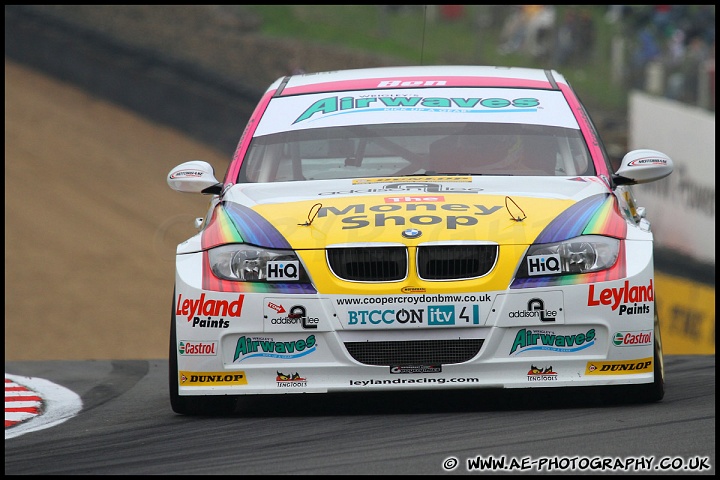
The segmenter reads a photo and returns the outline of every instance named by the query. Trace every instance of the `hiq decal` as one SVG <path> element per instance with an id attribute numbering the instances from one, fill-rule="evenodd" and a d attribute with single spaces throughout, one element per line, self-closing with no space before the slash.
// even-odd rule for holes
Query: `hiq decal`
<path id="1" fill-rule="evenodd" d="M 287 261 L 268 261 L 267 264 L 266 276 L 268 281 L 278 281 L 299 280 L 299 261 Z"/>
<path id="2" fill-rule="evenodd" d="M 536 255 L 527 257 L 527 261 L 528 275 L 533 276 L 540 275 L 557 274 L 561 273 L 560 255 L 555 254 L 549 255 Z"/>

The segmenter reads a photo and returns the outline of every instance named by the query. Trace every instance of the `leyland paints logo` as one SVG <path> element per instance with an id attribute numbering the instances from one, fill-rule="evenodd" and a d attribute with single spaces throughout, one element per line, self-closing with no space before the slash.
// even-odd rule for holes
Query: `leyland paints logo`
<path id="1" fill-rule="evenodd" d="M 631 285 L 627 279 L 622 286 L 617 288 L 605 288 L 596 293 L 595 285 L 591 284 L 589 286 L 587 303 L 589 307 L 600 306 L 610 306 L 612 311 L 618 310 L 618 315 L 625 315 L 646 314 L 650 313 L 650 308 L 649 304 L 654 301 L 653 280 L 650 278 L 648 286 L 639 286 Z M 647 305 L 637 305 L 643 302 L 649 303 Z"/>
<path id="2" fill-rule="evenodd" d="M 241 315 L 244 297 L 241 293 L 236 300 L 232 301 L 224 300 L 206 299 L 205 293 L 202 293 L 199 299 L 183 299 L 182 294 L 178 295 L 177 306 L 175 314 L 179 316 L 186 316 L 188 322 L 192 321 L 194 316 L 201 315 L 215 317 L 221 316 L 238 317 Z"/>

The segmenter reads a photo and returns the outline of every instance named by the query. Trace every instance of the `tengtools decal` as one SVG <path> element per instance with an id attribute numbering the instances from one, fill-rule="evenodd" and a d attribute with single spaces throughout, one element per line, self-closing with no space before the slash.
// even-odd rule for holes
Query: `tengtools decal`
<path id="1" fill-rule="evenodd" d="M 196 372 L 180 371 L 179 376 L 180 386 L 219 386 L 242 385 L 247 385 L 247 379 L 245 373 L 240 371 L 232 372 Z"/>
<path id="2" fill-rule="evenodd" d="M 649 357 L 644 359 L 616 361 L 596 362 L 588 362 L 586 368 L 585 375 L 611 375 L 634 374 L 653 372 L 653 358 Z"/>
<path id="3" fill-rule="evenodd" d="M 296 372 L 292 374 L 285 374 L 277 371 L 276 381 L 278 387 L 307 387 L 307 379 L 302 377 Z"/>
<path id="4" fill-rule="evenodd" d="M 531 365 L 531 367 L 527 374 L 528 381 L 536 382 L 541 381 L 557 381 L 557 373 L 553 371 L 553 367 L 551 366 L 540 368 L 536 367 L 535 365 Z"/>

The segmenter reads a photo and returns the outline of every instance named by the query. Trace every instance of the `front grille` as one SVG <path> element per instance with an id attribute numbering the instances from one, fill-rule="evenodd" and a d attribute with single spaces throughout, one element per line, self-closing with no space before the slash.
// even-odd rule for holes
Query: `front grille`
<path id="1" fill-rule="evenodd" d="M 407 248 L 400 246 L 391 246 L 373 247 L 363 246 L 361 247 L 336 247 L 326 249 L 327 262 L 332 272 L 340 279 L 358 282 L 383 282 L 404 280 L 408 274 L 408 257 Z M 420 279 L 431 281 L 458 280 L 477 278 L 487 275 L 493 268 L 497 261 L 498 245 L 472 245 L 443 245 L 421 246 L 417 248 L 417 274 Z"/>
<path id="2" fill-rule="evenodd" d="M 398 281 L 406 278 L 408 258 L 406 249 L 402 247 L 362 247 L 340 248 L 329 248 L 326 252 L 328 264 L 335 275 L 344 280 L 363 282 Z"/>
<path id="3" fill-rule="evenodd" d="M 491 271 L 496 262 L 498 247 L 494 245 L 437 245 L 435 246 L 422 246 L 418 248 L 417 262 L 418 266 L 418 276 L 425 280 L 455 280 L 482 277 Z"/>
<path id="4" fill-rule="evenodd" d="M 352 357 L 358 362 L 369 365 L 384 366 L 441 365 L 467 362 L 478 354 L 483 344 L 483 339 L 455 339 L 453 340 L 425 340 L 401 341 L 351 342 L 345 342 L 344 345 Z"/>

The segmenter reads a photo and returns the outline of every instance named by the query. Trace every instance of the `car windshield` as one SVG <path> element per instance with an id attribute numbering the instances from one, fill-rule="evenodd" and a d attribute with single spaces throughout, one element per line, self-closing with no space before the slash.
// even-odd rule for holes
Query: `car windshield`
<path id="1" fill-rule="evenodd" d="M 551 126 L 499 123 L 438 122 L 425 123 L 339 126 L 269 134 L 253 139 L 240 171 L 239 182 L 274 182 L 303 180 L 445 174 L 462 175 L 510 175 L 557 176 L 595 175 L 587 148 L 578 130 Z"/>

